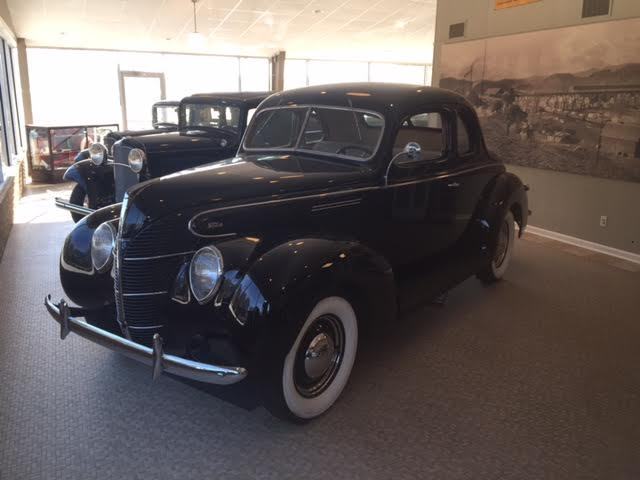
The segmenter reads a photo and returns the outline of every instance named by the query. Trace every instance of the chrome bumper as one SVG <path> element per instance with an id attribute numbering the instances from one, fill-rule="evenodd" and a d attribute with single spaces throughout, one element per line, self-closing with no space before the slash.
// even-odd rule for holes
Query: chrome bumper
<path id="1" fill-rule="evenodd" d="M 55 205 L 60 208 L 76 213 L 83 215 L 88 215 L 94 212 L 94 210 L 90 208 L 73 204 L 61 198 L 57 197 L 55 199 Z"/>
<path id="2" fill-rule="evenodd" d="M 49 294 L 45 299 L 45 305 L 49 313 L 60 326 L 60 338 L 64 340 L 69 333 L 73 332 L 91 341 L 152 367 L 152 378 L 155 379 L 163 372 L 211 384 L 226 385 L 237 383 L 247 376 L 247 369 L 240 367 L 226 367 L 202 363 L 163 353 L 162 344 L 162 339 L 158 333 L 153 336 L 153 348 L 139 344 L 89 324 L 77 318 L 87 313 L 84 309 L 70 308 L 63 299 L 56 305 Z"/>

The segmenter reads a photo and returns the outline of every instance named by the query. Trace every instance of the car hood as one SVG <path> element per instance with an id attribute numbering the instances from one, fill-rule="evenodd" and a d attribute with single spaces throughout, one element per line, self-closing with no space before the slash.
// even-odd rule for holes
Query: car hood
<path id="1" fill-rule="evenodd" d="M 296 196 L 303 194 L 322 193 L 347 188 L 355 188 L 372 182 L 371 170 L 365 167 L 299 155 L 252 155 L 242 154 L 233 158 L 216 162 L 155 179 L 137 185 L 129 191 L 129 206 L 135 206 L 139 213 L 148 219 L 179 211 L 256 202 Z"/>
<path id="2" fill-rule="evenodd" d="M 207 149 L 221 148 L 233 145 L 239 143 L 239 138 L 236 134 L 214 131 L 190 130 L 181 130 L 179 131 L 156 133 L 141 136 L 127 137 L 122 140 L 123 146 L 128 146 L 134 148 L 141 148 L 145 151 L 147 155 L 168 152 L 168 153 Z"/>

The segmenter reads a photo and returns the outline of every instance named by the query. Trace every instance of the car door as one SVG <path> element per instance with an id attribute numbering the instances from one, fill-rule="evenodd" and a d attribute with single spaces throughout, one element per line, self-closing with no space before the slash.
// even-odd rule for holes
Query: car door
<path id="1" fill-rule="evenodd" d="M 495 176 L 504 170 L 502 165 L 492 160 L 483 146 L 481 132 L 475 115 L 468 107 L 460 106 L 455 109 L 455 129 L 453 133 L 454 143 L 454 157 L 448 183 L 455 192 L 455 241 L 461 244 L 461 249 L 466 249 L 469 242 L 473 242 L 474 232 L 484 226 L 473 224 L 481 221 L 476 216 L 478 206 L 488 185 Z"/>
<path id="2" fill-rule="evenodd" d="M 452 114 L 448 109 L 426 107 L 421 109 L 401 120 L 393 146 L 393 159 L 387 171 L 384 198 L 384 207 L 388 236 L 385 243 L 388 256 L 396 266 L 413 264 L 442 253 L 449 248 L 456 234 L 456 190 L 445 177 L 453 165 L 452 124 Z"/>

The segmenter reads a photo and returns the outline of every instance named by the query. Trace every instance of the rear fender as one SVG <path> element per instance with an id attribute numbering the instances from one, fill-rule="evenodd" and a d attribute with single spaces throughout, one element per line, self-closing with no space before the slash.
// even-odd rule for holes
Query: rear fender
<path id="1" fill-rule="evenodd" d="M 498 227 L 501 221 L 510 209 L 513 213 L 514 217 L 519 226 L 519 236 L 523 234 L 528 222 L 528 218 L 529 212 L 528 207 L 527 188 L 516 175 L 508 172 L 504 172 L 499 175 L 489 184 L 483 197 L 484 201 L 481 203 L 477 217 L 481 223 L 485 226 L 485 241 L 491 246 L 497 237 L 498 231 Z"/>

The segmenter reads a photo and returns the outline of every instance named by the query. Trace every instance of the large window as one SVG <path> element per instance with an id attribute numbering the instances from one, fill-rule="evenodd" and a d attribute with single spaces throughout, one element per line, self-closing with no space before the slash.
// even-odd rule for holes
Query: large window
<path id="1" fill-rule="evenodd" d="M 359 62 L 315 60 L 285 59 L 284 88 L 288 89 L 316 85 L 347 82 L 383 82 L 427 85 L 431 84 L 431 65 L 372 62 Z"/>
<path id="2" fill-rule="evenodd" d="M 268 91 L 270 84 L 270 63 L 268 58 L 252 58 L 225 56 L 79 50 L 36 48 L 28 48 L 28 58 L 34 123 L 45 125 L 123 123 L 119 96 L 118 71 L 161 72 L 166 80 L 166 100 L 178 100 L 196 93 L 252 91 Z"/>
<path id="3" fill-rule="evenodd" d="M 4 39 L 0 37 L 0 156 L 0 170 L 5 166 L 12 165 L 14 161 L 14 156 L 19 155 L 23 150 L 24 144 L 21 119 L 23 114 L 21 110 L 21 104 L 16 85 L 16 68 L 17 60 L 14 53 L 15 49 Z"/>
<path id="4" fill-rule="evenodd" d="M 368 78 L 368 66 L 366 62 L 325 61 L 314 60 L 308 62 L 308 73 L 309 85 L 316 85 L 347 82 L 366 82 Z M 286 64 L 285 66 L 285 76 L 286 74 Z"/>

